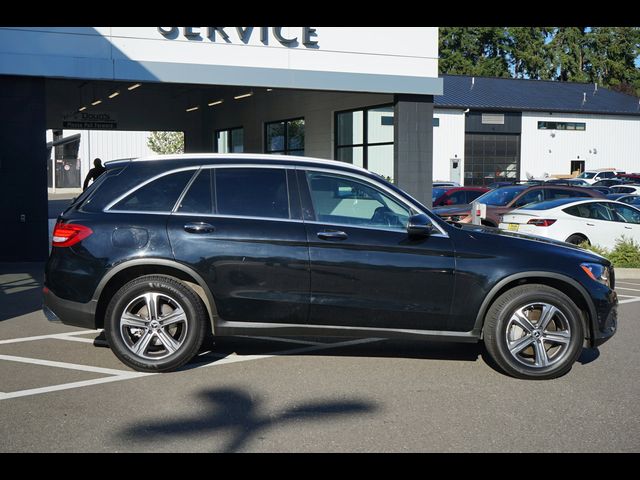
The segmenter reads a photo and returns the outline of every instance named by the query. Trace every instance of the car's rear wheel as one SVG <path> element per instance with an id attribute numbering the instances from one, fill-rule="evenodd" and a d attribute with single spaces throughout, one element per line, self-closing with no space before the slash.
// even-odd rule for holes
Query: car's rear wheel
<path id="1" fill-rule="evenodd" d="M 198 351 L 202 343 L 206 330 L 206 315 L 205 308 L 197 294 L 186 285 L 174 278 L 160 275 L 149 275 L 130 281 L 118 290 L 108 305 L 105 316 L 105 331 L 108 342 L 115 355 L 124 363 L 137 371 L 160 372 L 174 370 L 188 362 Z"/>
<path id="2" fill-rule="evenodd" d="M 505 292 L 493 303 L 486 316 L 483 331 L 486 349 L 501 369 L 514 377 L 526 379 L 549 379 L 558 377 L 568 372 L 581 352 L 584 338 L 584 329 L 579 309 L 569 297 L 557 289 L 544 285 L 521 285 Z"/>
<path id="3" fill-rule="evenodd" d="M 568 237 L 565 241 L 572 244 L 576 245 L 580 245 L 580 244 L 585 242 L 590 245 L 590 242 L 586 236 L 579 234 L 572 234 L 572 235 Z"/>

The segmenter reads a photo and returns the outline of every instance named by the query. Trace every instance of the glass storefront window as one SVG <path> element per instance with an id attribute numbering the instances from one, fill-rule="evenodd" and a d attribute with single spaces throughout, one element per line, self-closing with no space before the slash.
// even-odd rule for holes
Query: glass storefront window
<path id="1" fill-rule="evenodd" d="M 235 128 L 216 131 L 216 140 L 215 144 L 217 153 L 242 153 L 244 150 L 244 132 L 242 127 L 238 128 Z"/>
<path id="2" fill-rule="evenodd" d="M 265 153 L 276 153 L 288 155 L 304 155 L 305 135 L 305 121 L 302 117 L 298 119 L 293 119 L 267 123 L 265 126 Z"/>
<path id="3" fill-rule="evenodd" d="M 336 112 L 335 131 L 335 159 L 363 167 L 393 181 L 394 108 L 391 104 L 355 110 Z"/>

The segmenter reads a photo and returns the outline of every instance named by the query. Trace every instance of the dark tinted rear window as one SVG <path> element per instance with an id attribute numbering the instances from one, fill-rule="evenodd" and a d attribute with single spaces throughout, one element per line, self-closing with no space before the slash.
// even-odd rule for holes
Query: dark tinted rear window
<path id="1" fill-rule="evenodd" d="M 216 169 L 215 176 L 217 214 L 270 218 L 289 218 L 289 207 L 286 174 L 285 169 L 239 168 L 223 168 Z"/>
<path id="2" fill-rule="evenodd" d="M 188 170 L 165 175 L 139 188 L 112 207 L 111 210 L 141 211 L 150 212 L 170 212 L 173 208 L 179 196 L 182 192 L 188 181 L 194 173 L 194 170 Z"/>

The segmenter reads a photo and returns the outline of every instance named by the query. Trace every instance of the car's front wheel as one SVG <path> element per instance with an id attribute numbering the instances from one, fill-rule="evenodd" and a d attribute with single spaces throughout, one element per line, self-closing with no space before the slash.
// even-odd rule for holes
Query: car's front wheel
<path id="1" fill-rule="evenodd" d="M 149 372 L 161 372 L 175 370 L 189 361 L 198 351 L 202 343 L 206 330 L 206 313 L 205 308 L 197 294 L 187 286 L 173 277 L 158 275 L 148 275 L 132 280 L 118 290 L 108 305 L 105 316 L 105 332 L 108 343 L 114 353 L 121 361 L 135 370 Z"/>
<path id="2" fill-rule="evenodd" d="M 526 379 L 549 379 L 558 377 L 568 372 L 581 352 L 584 338 L 584 329 L 579 310 L 573 301 L 561 291 L 545 285 L 532 284 L 519 286 L 505 292 L 493 303 L 486 316 L 483 331 L 485 347 L 500 368 L 514 377 Z"/>

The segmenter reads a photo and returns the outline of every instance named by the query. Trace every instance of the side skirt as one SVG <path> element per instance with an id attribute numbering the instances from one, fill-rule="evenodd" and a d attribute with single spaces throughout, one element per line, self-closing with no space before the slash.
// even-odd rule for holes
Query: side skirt
<path id="1" fill-rule="evenodd" d="M 376 338 L 418 339 L 430 341 L 439 341 L 475 343 L 481 339 L 475 332 L 442 331 L 428 330 L 388 329 L 338 326 L 287 324 L 227 321 L 219 319 L 215 325 L 215 336 L 236 336 L 249 335 L 272 336 L 289 336 L 306 337 L 310 336 L 331 337 Z"/>

